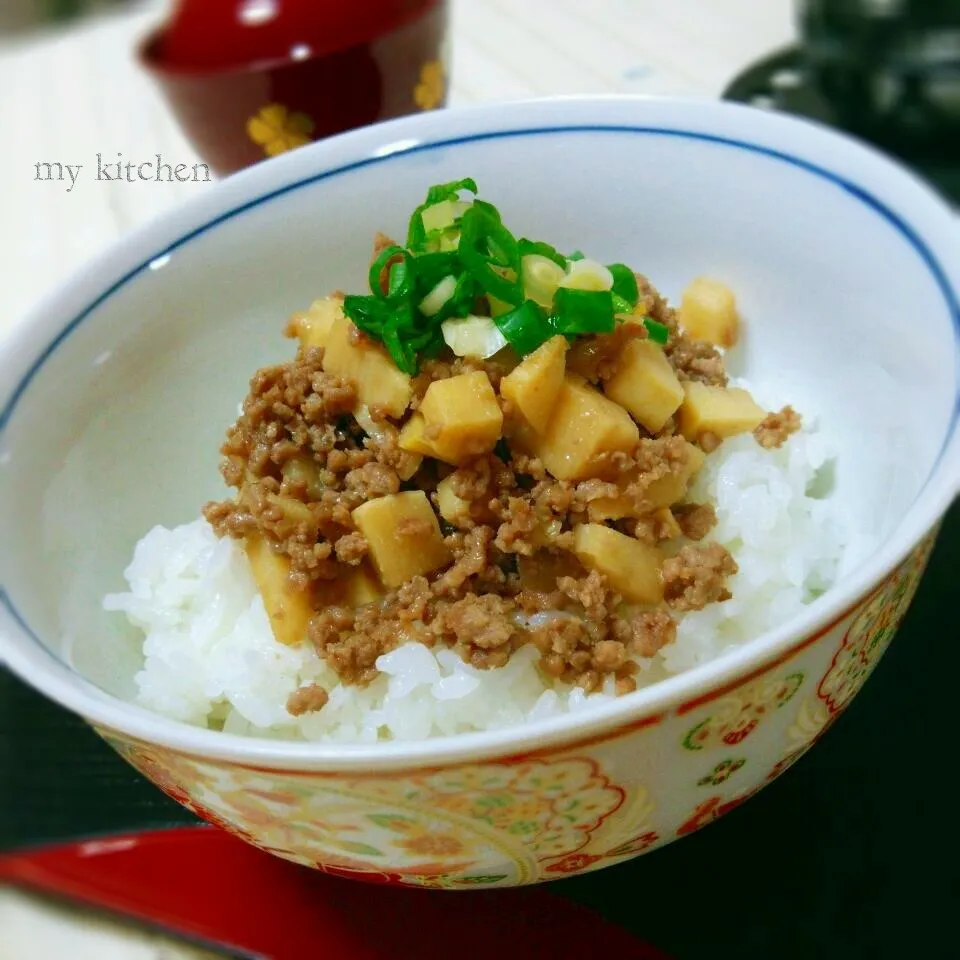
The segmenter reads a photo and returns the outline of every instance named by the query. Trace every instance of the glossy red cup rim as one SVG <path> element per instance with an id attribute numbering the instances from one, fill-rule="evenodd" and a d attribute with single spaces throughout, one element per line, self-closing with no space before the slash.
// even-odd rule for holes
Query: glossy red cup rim
<path id="1" fill-rule="evenodd" d="M 157 77 L 192 79 L 219 78 L 269 72 L 306 63 L 366 44 L 406 26 L 439 7 L 447 5 L 447 0 L 425 0 L 421 7 L 412 7 L 403 14 L 373 25 L 363 22 L 352 32 L 340 32 L 337 42 L 321 46 L 306 44 L 293 46 L 289 55 L 284 57 L 267 57 L 226 66 L 208 67 L 166 61 L 161 53 L 162 44 L 169 34 L 169 23 L 164 23 L 154 28 L 137 44 L 136 53 L 139 64 Z"/>
<path id="2" fill-rule="evenodd" d="M 288 68 L 311 62 L 329 55 L 335 51 L 312 52 L 304 57 L 266 58 L 226 67 L 210 68 L 172 64 L 165 61 L 159 52 L 167 32 L 166 27 L 162 26 L 154 30 L 141 40 L 136 49 L 138 62 L 150 73 L 159 78 L 188 80 L 223 79 L 261 73 L 268 73 L 280 69 Z M 351 44 L 346 47 L 338 47 L 337 50 L 348 49 L 357 44 Z"/>

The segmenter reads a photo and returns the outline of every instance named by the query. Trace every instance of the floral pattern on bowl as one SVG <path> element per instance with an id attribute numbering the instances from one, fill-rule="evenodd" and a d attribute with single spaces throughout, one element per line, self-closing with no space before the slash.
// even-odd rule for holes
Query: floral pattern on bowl
<path id="1" fill-rule="evenodd" d="M 861 687 L 887 647 L 916 590 L 935 540 L 932 533 L 888 580 L 835 623 L 799 643 L 758 672 L 678 706 L 672 714 L 646 718 L 598 737 L 525 755 L 432 768 L 358 774 L 262 769 L 181 754 L 163 747 L 135 742 L 114 731 L 99 731 L 121 755 L 166 792 L 200 816 L 281 857 L 328 872 L 374 882 L 448 888 L 520 885 L 592 870 L 633 857 L 695 831 L 742 804 L 792 764 L 820 738 Z"/>

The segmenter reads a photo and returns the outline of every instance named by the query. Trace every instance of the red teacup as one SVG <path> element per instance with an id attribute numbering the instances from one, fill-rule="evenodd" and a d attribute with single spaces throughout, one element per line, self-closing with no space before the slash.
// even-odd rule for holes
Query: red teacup
<path id="1" fill-rule="evenodd" d="M 338 132 L 389 118 L 444 106 L 447 94 L 446 36 L 448 20 L 448 0 L 366 0 L 358 5 L 329 0 L 181 0 L 168 24 L 146 38 L 140 49 L 140 60 L 158 82 L 181 126 L 203 160 L 221 176 L 263 160 Z"/>

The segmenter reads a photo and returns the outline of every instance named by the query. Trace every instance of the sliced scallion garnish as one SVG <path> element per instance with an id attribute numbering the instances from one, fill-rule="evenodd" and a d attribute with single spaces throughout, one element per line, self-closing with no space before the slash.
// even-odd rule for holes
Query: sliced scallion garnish
<path id="1" fill-rule="evenodd" d="M 495 218 L 487 209 L 491 206 L 477 201 L 464 215 L 461 222 L 461 237 L 458 251 L 461 261 L 483 292 L 515 305 L 523 301 L 522 289 L 518 278 L 520 265 L 518 244 L 514 237 L 500 221 L 498 213 Z M 512 279 L 502 271 L 509 271 L 514 274 Z"/>
<path id="2" fill-rule="evenodd" d="M 547 318 L 545 311 L 533 301 L 527 300 L 512 310 L 494 318 L 494 322 L 507 341 L 520 356 L 525 356 L 535 350 L 556 333 Z"/>
<path id="3" fill-rule="evenodd" d="M 628 302 L 632 308 L 639 301 L 639 290 L 635 274 L 629 267 L 622 263 L 608 264 L 608 269 L 614 277 L 613 292 Z"/>
<path id="4" fill-rule="evenodd" d="M 378 339 L 382 337 L 383 327 L 391 315 L 390 305 L 384 300 L 374 296 L 349 295 L 345 297 L 343 307 L 345 315 L 363 332 Z"/>
<path id="5" fill-rule="evenodd" d="M 418 283 L 423 288 L 430 289 L 446 276 L 453 275 L 458 275 L 463 271 L 457 252 L 432 252 L 420 254 L 415 257 L 415 263 Z"/>
<path id="6" fill-rule="evenodd" d="M 441 311 L 455 295 L 457 287 L 457 278 L 452 275 L 448 275 L 437 283 L 419 303 L 419 311 L 427 317 L 432 317 Z"/>
<path id="7" fill-rule="evenodd" d="M 463 178 L 463 179 L 433 186 L 428 189 L 425 205 L 433 205 L 448 199 L 455 199 L 461 191 L 465 190 L 476 195 L 478 191 L 477 182 L 472 178 Z"/>
<path id="8" fill-rule="evenodd" d="M 553 321 L 558 331 L 566 335 L 574 335 L 612 332 L 615 327 L 614 309 L 611 291 L 591 291 L 560 287 L 555 294 Z"/>
<path id="9" fill-rule="evenodd" d="M 417 373 L 418 366 L 415 351 L 409 342 L 402 338 L 398 330 L 396 319 L 395 318 L 385 324 L 383 330 L 383 342 L 396 366 L 403 372 L 411 376 Z"/>
<path id="10" fill-rule="evenodd" d="M 369 288 L 374 296 L 384 298 L 388 297 L 389 289 L 384 290 L 383 277 L 384 270 L 395 261 L 406 262 L 409 258 L 407 251 L 400 246 L 392 245 L 381 250 L 369 268 L 368 277 Z M 388 289 L 389 287 L 389 275 L 388 277 Z"/>
<path id="11" fill-rule="evenodd" d="M 669 328 L 664 324 L 649 317 L 644 317 L 643 321 L 648 333 L 649 339 L 658 344 L 664 345 L 668 342 L 669 334 Z"/>
<path id="12" fill-rule="evenodd" d="M 487 328 L 491 336 L 463 347 L 480 355 L 495 347 L 501 335 L 522 358 L 559 332 L 571 339 L 578 336 L 613 332 L 617 315 L 633 314 L 640 295 L 635 275 L 625 264 L 602 265 L 575 251 L 566 257 L 550 244 L 525 238 L 519 240 L 503 223 L 499 208 L 476 197 L 478 186 L 472 178 L 432 186 L 411 216 L 406 246 L 391 245 L 377 253 L 368 274 L 371 295 L 345 297 L 344 311 L 358 329 L 383 343 L 399 370 L 414 375 L 422 358 L 439 354 L 448 338 Z M 662 345 L 668 341 L 669 328 L 649 317 L 643 319 L 649 338 Z M 475 196 L 470 202 L 460 198 L 464 190 Z"/>
<path id="13" fill-rule="evenodd" d="M 626 314 L 631 314 L 633 311 L 633 305 L 623 298 L 615 293 L 612 293 L 612 301 L 615 314 L 619 315 Z"/>
<path id="14" fill-rule="evenodd" d="M 413 290 L 414 282 L 414 273 L 408 257 L 405 253 L 405 259 L 394 263 L 388 269 L 388 278 L 386 299 L 390 302 L 396 302 L 405 298 Z"/>
<path id="15" fill-rule="evenodd" d="M 522 237 L 518 242 L 519 252 L 521 257 L 532 254 L 543 256 L 548 258 L 562 268 L 566 268 L 568 260 L 565 256 L 559 253 L 554 247 L 547 243 L 539 241 L 532 241 Z"/>
<path id="16" fill-rule="evenodd" d="M 421 251 L 427 238 L 427 232 L 423 224 L 422 215 L 425 209 L 446 200 L 456 199 L 461 191 L 465 190 L 474 194 L 478 192 L 477 183 L 471 178 L 465 178 L 461 180 L 433 186 L 429 188 L 425 202 L 416 208 L 411 216 L 408 229 L 407 246 L 412 253 Z"/>

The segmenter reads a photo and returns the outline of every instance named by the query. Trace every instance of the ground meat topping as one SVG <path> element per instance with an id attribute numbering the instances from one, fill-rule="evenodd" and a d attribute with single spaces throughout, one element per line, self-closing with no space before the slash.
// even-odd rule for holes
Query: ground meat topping
<path id="1" fill-rule="evenodd" d="M 701 381 L 709 385 L 726 386 L 728 381 L 722 356 L 714 346 L 704 341 L 690 339 L 683 335 L 673 336 L 666 348 L 669 359 L 681 380 Z"/>
<path id="2" fill-rule="evenodd" d="M 531 634 L 532 641 L 541 654 L 540 666 L 547 676 L 579 685 L 590 693 L 598 684 L 599 675 L 593 667 L 592 638 L 584 623 L 578 618 L 571 616 L 561 616 L 552 618 L 535 628 Z"/>
<path id="3" fill-rule="evenodd" d="M 601 621 L 607 617 L 608 613 L 620 600 L 618 595 L 607 589 L 605 578 L 596 571 L 591 571 L 585 578 L 561 577 L 557 579 L 557 587 L 567 597 L 582 607 L 584 614 L 588 620 Z"/>
<path id="4" fill-rule="evenodd" d="M 378 674 L 376 659 L 410 640 L 449 647 L 478 669 L 500 668 L 523 644 L 532 643 L 539 652 L 541 672 L 590 692 L 602 689 L 625 693 L 636 688 L 637 658 L 649 658 L 676 639 L 677 625 L 668 609 L 687 612 L 730 597 L 726 582 L 738 566 L 719 544 L 683 545 L 704 540 L 717 522 L 709 505 L 677 502 L 689 477 L 691 451 L 673 416 L 655 436 L 640 427 L 639 441 L 623 449 L 602 450 L 590 459 L 591 474 L 561 481 L 549 473 L 521 432 L 521 412 L 497 397 L 508 424 L 493 451 L 453 463 L 400 449 L 402 419 L 390 417 L 390 405 L 359 406 L 357 384 L 325 372 L 323 349 L 302 346 L 294 362 L 263 368 L 253 378 L 241 414 L 222 447 L 222 474 L 237 493 L 233 500 L 208 504 L 203 512 L 219 535 L 266 542 L 289 563 L 289 583 L 312 598 L 316 611 L 306 630 L 311 644 L 344 684 L 369 684 Z M 368 501 L 416 489 L 432 502 L 450 559 L 445 566 L 414 577 L 390 592 L 375 580 L 377 536 L 368 541 L 353 524 L 352 511 Z M 587 569 L 573 552 L 580 524 L 602 523 L 668 554 L 661 567 L 666 610 L 628 605 L 600 572 Z M 637 316 L 647 316 L 668 327 L 665 354 L 680 379 L 722 386 L 728 383 L 721 353 L 709 344 L 689 339 L 679 331 L 675 312 L 645 278 L 638 275 Z M 600 391 L 615 372 L 625 345 L 649 334 L 641 322 L 619 322 L 613 332 L 578 338 L 566 353 L 566 369 L 588 378 Z M 488 360 L 453 357 L 449 351 L 422 362 L 412 381 L 411 410 L 417 410 L 432 382 L 482 370 L 495 390 L 519 360 L 508 350 Z M 776 447 L 799 428 L 799 416 L 789 407 L 768 416 L 754 433 L 762 447 Z M 392 527 L 399 552 L 436 536 L 434 523 L 420 515 L 404 515 Z M 324 708 L 328 696 L 322 687 L 307 684 L 289 696 L 288 711 L 296 717 Z M 696 439 L 707 453 L 720 445 L 719 437 L 705 433 Z M 381 233 L 375 241 L 375 256 L 393 243 Z M 354 609 L 343 598 L 359 595 L 372 602 Z M 352 328 L 349 343 L 365 346 L 369 338 Z M 424 440 L 437 439 L 436 426 L 425 429 Z M 286 332 L 299 336 L 296 316 Z M 485 316 L 487 304 L 474 305 Z"/>
<path id="5" fill-rule="evenodd" d="M 377 673 L 375 663 L 379 656 L 395 648 L 401 640 L 396 620 L 378 618 L 375 607 L 367 607 L 355 612 L 342 607 L 328 607 L 313 617 L 308 625 L 308 637 L 318 652 L 338 674 L 343 682 L 364 685 L 374 679 Z"/>
<path id="6" fill-rule="evenodd" d="M 683 535 L 690 540 L 701 541 L 713 528 L 717 522 L 716 510 L 710 505 L 687 504 L 677 506 L 673 513 Z"/>
<path id="7" fill-rule="evenodd" d="M 345 482 L 346 488 L 355 492 L 363 501 L 396 493 L 400 490 L 400 481 L 397 472 L 394 468 L 378 462 L 370 462 L 351 471 L 346 475 Z"/>
<path id="8" fill-rule="evenodd" d="M 630 649 L 640 657 L 652 657 L 662 648 L 676 639 L 676 624 L 672 617 L 664 611 L 647 611 L 638 615 L 631 623 Z"/>
<path id="9" fill-rule="evenodd" d="M 491 655 L 498 666 L 501 659 L 505 662 L 509 657 L 509 645 L 518 630 L 511 616 L 515 606 L 505 598 L 492 594 L 480 596 L 469 592 L 465 597 L 441 608 L 431 627 L 433 631 L 451 639 L 460 646 L 463 658 L 475 666 L 486 668 L 492 665 Z"/>
<path id="10" fill-rule="evenodd" d="M 294 717 L 299 717 L 305 714 L 320 711 L 327 703 L 329 699 L 327 691 L 319 685 L 314 684 L 302 687 L 292 693 L 287 701 L 286 707 L 289 714 Z"/>
<path id="11" fill-rule="evenodd" d="M 726 579 L 737 572 L 738 566 L 729 552 L 720 544 L 713 543 L 706 546 L 684 546 L 677 555 L 664 561 L 661 570 L 664 587 L 664 598 L 668 605 L 678 611 L 702 610 L 708 604 L 729 599 L 731 595 L 726 586 Z"/>
<path id="12" fill-rule="evenodd" d="M 357 531 L 343 536 L 338 539 L 335 546 L 335 552 L 338 560 L 342 563 L 353 565 L 359 564 L 368 552 L 368 544 L 365 538 Z"/>
<path id="13" fill-rule="evenodd" d="M 651 489 L 654 483 L 669 476 L 678 476 L 686 469 L 689 462 L 690 453 L 686 442 L 682 437 L 671 436 L 651 439 L 642 438 L 635 454 L 634 466 L 623 492 L 633 503 L 635 509 L 641 514 L 655 510 L 659 505 L 651 496 Z"/>
<path id="14" fill-rule="evenodd" d="M 490 549 L 494 534 L 493 528 L 486 526 L 479 526 L 465 533 L 452 534 L 444 540 L 454 554 L 455 562 L 434 583 L 434 592 L 439 596 L 461 596 L 465 585 L 473 578 L 479 580 L 498 579 L 496 574 L 502 572 L 490 561 Z"/>
<path id="15" fill-rule="evenodd" d="M 781 447 L 791 435 L 799 431 L 801 427 L 801 416 L 790 406 L 786 406 L 778 412 L 772 412 L 754 429 L 753 434 L 760 446 L 766 449 L 773 449 Z"/>

